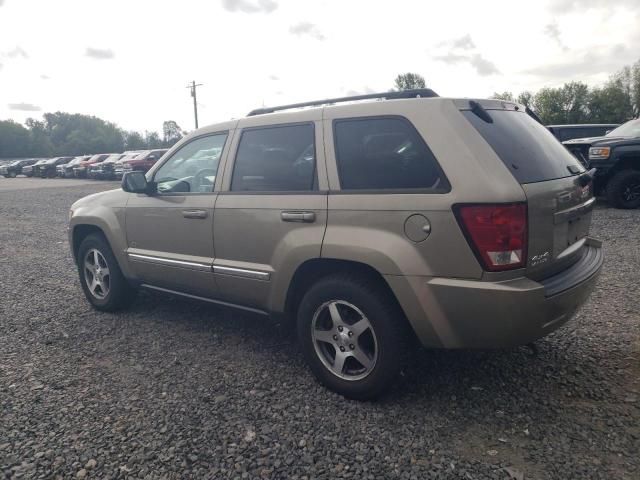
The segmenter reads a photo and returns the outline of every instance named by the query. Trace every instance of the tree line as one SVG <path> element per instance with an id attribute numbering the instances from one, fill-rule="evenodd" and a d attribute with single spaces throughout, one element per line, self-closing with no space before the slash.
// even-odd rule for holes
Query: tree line
<path id="1" fill-rule="evenodd" d="M 631 66 L 627 66 L 610 76 L 609 80 L 604 85 L 597 87 L 590 87 L 585 83 L 577 81 L 571 81 L 558 88 L 543 88 L 537 92 L 524 91 L 515 96 L 510 92 L 494 93 L 493 98 L 511 101 L 516 101 L 529 107 L 538 115 L 545 124 L 615 123 L 622 123 L 630 119 L 638 117 L 640 113 L 640 60 Z"/>
<path id="2" fill-rule="evenodd" d="M 163 123 L 162 138 L 158 132 L 146 132 L 124 131 L 115 124 L 93 116 L 60 112 L 54 113 L 45 113 L 42 120 L 30 118 L 23 125 L 12 120 L 0 121 L 0 158 L 43 157 L 66 156 L 101 153 L 120 152 L 127 150 L 135 150 L 171 147 L 183 136 L 181 129 L 175 121 L 167 121 Z"/>
<path id="3" fill-rule="evenodd" d="M 545 124 L 616 123 L 622 123 L 640 115 L 640 60 L 634 64 L 623 68 L 612 75 L 604 85 L 592 88 L 580 81 L 571 81 L 558 88 L 543 88 L 537 92 L 525 91 L 515 95 L 511 92 L 494 93 L 491 98 L 518 102 L 532 109 Z M 408 72 L 397 76 L 394 83 L 394 90 L 425 88 L 426 84 L 425 80 L 420 74 Z"/>

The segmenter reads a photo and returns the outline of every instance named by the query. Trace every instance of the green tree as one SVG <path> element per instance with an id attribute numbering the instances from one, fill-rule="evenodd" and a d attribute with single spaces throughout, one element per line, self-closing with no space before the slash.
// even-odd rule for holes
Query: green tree
<path id="1" fill-rule="evenodd" d="M 147 143 L 140 133 L 135 131 L 129 131 L 124 133 L 124 148 L 127 150 L 142 150 L 147 148 Z"/>
<path id="2" fill-rule="evenodd" d="M 491 97 L 493 99 L 508 101 L 512 102 L 514 101 L 514 97 L 512 93 L 507 91 L 501 93 L 495 92 L 494 93 Z"/>
<path id="3" fill-rule="evenodd" d="M 602 88 L 595 88 L 590 92 L 589 103 L 589 122 L 596 123 L 621 123 L 634 117 L 634 108 L 630 89 L 625 86 L 622 80 L 618 79 L 608 81 Z"/>
<path id="4" fill-rule="evenodd" d="M 38 157 L 48 157 L 53 155 L 53 145 L 50 139 L 44 122 L 30 118 L 25 122 L 30 134 L 30 151 L 28 155 Z"/>
<path id="5" fill-rule="evenodd" d="M 516 101 L 516 102 L 526 106 L 527 107 L 533 109 L 534 95 L 529 91 L 523 91 L 517 96 Z"/>
<path id="6" fill-rule="evenodd" d="M 545 124 L 560 124 L 587 123 L 589 116 L 589 89 L 586 84 L 579 82 L 570 82 L 559 88 L 542 88 L 534 97 L 533 103 L 535 106 L 535 110 L 538 115 Z"/>
<path id="7" fill-rule="evenodd" d="M 395 90 L 401 91 L 402 90 L 420 89 L 426 87 L 425 79 L 420 75 L 416 73 L 406 72 L 408 73 L 401 74 L 396 77 L 394 84 Z"/>
<path id="8" fill-rule="evenodd" d="M 14 158 L 27 156 L 30 152 L 30 145 L 29 130 L 20 124 L 11 120 L 0 121 L 0 158 Z"/>
<path id="9" fill-rule="evenodd" d="M 163 122 L 163 141 L 164 147 L 171 147 L 181 139 L 183 135 L 181 129 L 175 121 L 171 120 Z"/>
<path id="10" fill-rule="evenodd" d="M 114 124 L 92 116 L 56 112 L 44 114 L 44 127 L 53 146 L 53 155 L 74 155 L 117 152 L 122 151 L 124 146 L 122 131 Z"/>
<path id="11" fill-rule="evenodd" d="M 157 149 L 162 147 L 162 141 L 158 133 L 154 131 L 154 132 L 145 131 L 144 141 L 148 149 Z"/>

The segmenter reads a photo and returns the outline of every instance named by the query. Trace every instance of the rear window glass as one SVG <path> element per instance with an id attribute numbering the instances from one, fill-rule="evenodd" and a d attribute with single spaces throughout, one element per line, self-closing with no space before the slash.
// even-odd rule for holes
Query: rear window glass
<path id="1" fill-rule="evenodd" d="M 338 120 L 334 121 L 335 152 L 342 190 L 429 190 L 433 193 L 443 193 L 449 191 L 450 187 L 434 156 L 416 130 L 406 119 L 400 118 L 368 118 Z"/>
<path id="2" fill-rule="evenodd" d="M 570 168 L 583 173 L 584 168 L 579 162 L 545 127 L 523 112 L 495 110 L 487 110 L 494 123 L 486 122 L 471 111 L 461 112 L 489 144 L 519 183 L 523 184 L 550 180 L 572 176 Z"/>

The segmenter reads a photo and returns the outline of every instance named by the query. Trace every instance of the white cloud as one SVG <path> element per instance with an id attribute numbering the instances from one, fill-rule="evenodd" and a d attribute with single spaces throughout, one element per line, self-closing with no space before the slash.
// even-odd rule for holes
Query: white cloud
<path id="1" fill-rule="evenodd" d="M 95 59 L 102 60 L 108 59 L 112 59 L 116 56 L 113 51 L 109 49 L 101 49 L 88 47 L 85 52 L 85 56 Z"/>
<path id="2" fill-rule="evenodd" d="M 551 12 L 562 14 L 572 12 L 585 12 L 590 9 L 615 9 L 621 7 L 637 11 L 640 11 L 640 2 L 637 0 L 553 0 L 550 2 Z"/>
<path id="3" fill-rule="evenodd" d="M 276 9 L 277 9 L 278 5 L 274 0 L 222 0 L 223 8 L 231 12 L 256 13 L 270 13 Z"/>
<path id="4" fill-rule="evenodd" d="M 563 50 L 568 50 L 568 48 L 563 42 L 561 38 L 561 32 L 557 22 L 553 22 L 548 24 L 544 27 L 544 33 L 550 38 L 556 42 L 559 47 Z"/>
<path id="5" fill-rule="evenodd" d="M 15 110 L 19 111 L 30 112 L 40 111 L 43 110 L 39 106 L 28 103 L 11 103 L 7 105 L 10 110 Z"/>
<path id="6" fill-rule="evenodd" d="M 453 40 L 450 45 L 454 48 L 459 48 L 465 50 L 475 49 L 475 44 L 469 34 L 463 36 Z"/>
<path id="7" fill-rule="evenodd" d="M 303 21 L 291 26 L 289 29 L 290 33 L 298 36 L 302 36 L 306 35 L 321 41 L 325 40 L 325 36 L 321 33 L 317 26 L 311 22 Z"/>
<path id="8" fill-rule="evenodd" d="M 15 48 L 7 52 L 6 55 L 10 58 L 16 58 L 20 57 L 24 59 L 30 58 L 29 57 L 29 56 L 25 50 L 21 47 L 20 46 L 16 46 Z"/>

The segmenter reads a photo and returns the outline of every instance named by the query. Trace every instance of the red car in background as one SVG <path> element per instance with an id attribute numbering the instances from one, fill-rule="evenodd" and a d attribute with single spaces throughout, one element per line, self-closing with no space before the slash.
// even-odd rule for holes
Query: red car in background
<path id="1" fill-rule="evenodd" d="M 75 178 L 86 178 L 88 170 L 90 166 L 103 161 L 111 155 L 115 155 L 113 154 L 105 153 L 107 154 L 98 154 L 91 156 L 88 160 L 81 162 L 75 166 L 74 166 L 73 170 Z"/>
<path id="2" fill-rule="evenodd" d="M 116 178 L 122 178 L 123 174 L 130 171 L 138 171 L 147 172 L 169 149 L 155 149 L 142 152 L 133 159 L 127 160 L 122 162 L 116 167 L 115 174 Z"/>

